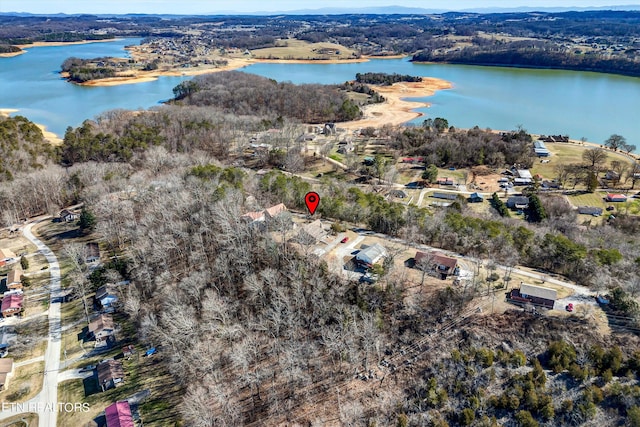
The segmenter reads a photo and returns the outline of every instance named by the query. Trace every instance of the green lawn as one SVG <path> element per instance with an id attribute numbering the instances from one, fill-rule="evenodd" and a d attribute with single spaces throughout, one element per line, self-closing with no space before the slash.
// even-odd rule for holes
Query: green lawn
<path id="1" fill-rule="evenodd" d="M 609 205 L 603 200 L 607 193 L 601 192 L 597 192 L 595 193 L 588 193 L 577 195 L 569 195 L 568 198 L 571 203 L 576 207 L 583 206 L 591 206 L 605 208 Z M 612 205 L 619 205 L 619 203 L 615 203 L 617 204 Z"/>
<path id="2" fill-rule="evenodd" d="M 546 179 L 553 179 L 556 175 L 555 169 L 558 164 L 566 165 L 576 163 L 583 163 L 582 155 L 585 150 L 595 148 L 592 146 L 586 146 L 570 143 L 547 143 L 546 146 L 553 155 L 545 159 L 536 160 L 531 169 L 532 174 L 539 174 Z M 607 164 L 614 160 L 630 162 L 628 158 L 622 154 L 607 150 Z M 549 160 L 549 163 L 541 163 L 541 160 Z"/>

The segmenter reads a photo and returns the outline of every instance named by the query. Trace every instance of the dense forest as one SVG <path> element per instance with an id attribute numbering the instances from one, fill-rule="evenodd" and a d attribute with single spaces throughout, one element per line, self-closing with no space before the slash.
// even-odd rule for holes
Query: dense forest
<path id="1" fill-rule="evenodd" d="M 19 52 L 22 50 L 21 49 L 15 46 L 4 44 L 0 44 L 0 53 L 10 53 Z"/>
<path id="2" fill-rule="evenodd" d="M 413 57 L 412 61 L 457 63 L 468 64 L 508 66 L 513 67 L 552 68 L 575 70 L 581 70 L 621 74 L 633 76 L 640 76 L 640 58 L 636 56 L 634 50 L 630 56 L 619 55 L 614 57 L 593 52 L 583 52 L 575 53 L 555 43 L 544 41 L 516 41 L 508 43 L 490 44 L 469 47 L 459 50 L 440 52 L 430 50 L 417 53 Z"/>
<path id="3" fill-rule="evenodd" d="M 7 117 L 0 115 L 0 181 L 11 180 L 16 174 L 42 168 L 53 159 L 53 149 L 44 139 L 42 132 L 38 127 L 23 116 Z"/>
<path id="4" fill-rule="evenodd" d="M 274 80 L 246 73 L 231 71 L 198 76 L 191 81 L 183 83 L 174 90 L 175 98 L 185 105 L 214 107 L 227 114 L 264 116 L 269 118 L 286 117 L 308 123 L 338 122 L 356 120 L 362 116 L 362 112 L 356 102 L 352 100 L 336 86 L 331 85 L 279 83 Z"/>

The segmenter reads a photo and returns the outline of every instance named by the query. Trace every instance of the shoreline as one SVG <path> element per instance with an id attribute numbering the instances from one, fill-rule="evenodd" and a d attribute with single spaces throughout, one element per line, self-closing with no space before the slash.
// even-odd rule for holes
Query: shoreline
<path id="1" fill-rule="evenodd" d="M 453 87 L 451 82 L 441 79 L 430 77 L 422 77 L 422 82 L 399 82 L 390 86 L 370 85 L 374 90 L 386 98 L 385 102 L 378 104 L 371 104 L 363 107 L 364 117 L 358 120 L 340 123 L 336 126 L 347 129 L 352 130 L 368 127 L 380 127 L 386 124 L 394 126 L 402 125 L 417 118 L 424 116 L 423 113 L 415 111 L 416 108 L 428 108 L 431 103 L 406 99 L 433 96 L 437 91 L 449 89 Z"/>
<path id="2" fill-rule="evenodd" d="M 200 67 L 196 68 L 143 71 L 133 71 L 134 75 L 91 80 L 80 83 L 69 82 L 80 86 L 97 87 L 104 87 L 130 84 L 143 83 L 157 80 L 159 77 L 166 76 L 174 77 L 181 76 L 194 76 L 216 72 L 236 70 L 254 64 L 259 63 L 296 64 L 340 64 L 368 62 L 372 59 L 400 59 L 406 57 L 406 55 L 400 55 L 392 57 L 390 56 L 378 57 L 373 56 L 355 59 L 341 60 L 293 60 L 271 59 L 239 58 L 230 58 L 228 65 L 215 68 L 208 68 Z M 61 73 L 62 77 L 68 77 L 65 73 Z"/>
<path id="3" fill-rule="evenodd" d="M 177 77 L 182 76 L 194 76 L 211 73 L 240 69 L 252 64 L 251 60 L 243 59 L 237 59 L 225 66 L 213 68 L 206 68 L 202 67 L 181 69 L 181 70 L 176 69 L 145 71 L 133 71 L 134 75 L 110 77 L 102 79 L 92 80 L 80 83 L 68 82 L 79 86 L 96 87 L 102 87 L 141 83 L 149 82 L 157 80 L 161 76 Z M 67 78 L 69 74 L 61 73 L 62 77 Z"/>
<path id="4" fill-rule="evenodd" d="M 63 139 L 56 134 L 48 130 L 45 125 L 40 124 L 33 122 L 38 128 L 42 131 L 44 139 L 52 145 L 57 146 L 63 144 Z M 0 108 L 0 117 L 10 117 L 10 113 L 11 114 L 19 112 L 19 109 Z"/>
<path id="5" fill-rule="evenodd" d="M 6 58 L 13 57 L 27 53 L 29 48 L 48 47 L 55 47 L 71 45 L 88 44 L 92 43 L 111 42 L 122 40 L 124 38 L 115 38 L 111 39 L 93 40 L 89 40 L 70 42 L 46 42 L 40 41 L 29 44 L 14 45 L 21 50 L 17 52 L 4 53 L 0 53 L 0 58 Z"/>

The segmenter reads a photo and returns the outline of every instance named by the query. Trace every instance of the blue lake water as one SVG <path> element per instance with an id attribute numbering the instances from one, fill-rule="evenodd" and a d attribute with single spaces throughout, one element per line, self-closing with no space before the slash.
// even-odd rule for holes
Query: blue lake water
<path id="1" fill-rule="evenodd" d="M 453 89 L 441 91 L 434 96 L 420 99 L 433 105 L 429 108 L 419 110 L 429 117 L 445 117 L 455 127 L 468 128 L 477 125 L 494 129 L 513 129 L 519 125 L 534 133 L 567 134 L 573 138 L 585 137 L 590 141 L 601 143 L 614 132 L 625 136 L 629 142 L 640 147 L 640 79 L 606 74 L 552 70 L 539 70 L 435 64 L 413 64 L 406 59 L 390 59 L 348 64 L 253 64 L 241 70 L 279 80 L 300 83 L 338 83 L 355 78 L 355 73 L 367 71 L 408 74 L 441 78 L 453 82 Z M 0 108 L 19 108 L 19 113 L 61 136 L 67 126 L 74 126 L 107 110 L 119 108 L 131 109 L 150 108 L 171 97 L 173 87 L 189 77 L 162 77 L 152 82 L 106 87 L 84 87 L 71 84 L 59 77 L 60 64 L 68 57 L 126 56 L 124 46 L 138 43 L 140 39 L 127 39 L 111 42 L 28 49 L 28 53 L 10 58 L 0 58 Z M 420 124 L 424 117 L 414 121 Z"/>

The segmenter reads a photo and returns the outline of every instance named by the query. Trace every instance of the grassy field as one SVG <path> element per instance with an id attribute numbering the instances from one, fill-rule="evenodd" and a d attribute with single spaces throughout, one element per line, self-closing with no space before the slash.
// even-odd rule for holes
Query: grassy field
<path id="1" fill-rule="evenodd" d="M 44 362 L 36 362 L 25 366 L 14 368 L 14 372 L 10 380 L 8 389 L 0 395 L 0 403 L 5 402 L 24 402 L 34 397 L 41 389 L 43 381 L 44 369 Z"/>
<path id="2" fill-rule="evenodd" d="M 591 146 L 570 143 L 549 143 L 545 145 L 553 155 L 545 160 L 549 160 L 549 163 L 543 163 L 539 160 L 533 164 L 531 170 L 532 174 L 539 174 L 546 179 L 553 179 L 556 175 L 555 169 L 558 164 L 567 165 L 577 163 L 583 163 L 582 155 L 585 150 L 595 148 Z M 607 165 L 614 160 L 631 162 L 625 155 L 607 150 Z"/>
<path id="3" fill-rule="evenodd" d="M 320 43 L 311 43 L 304 41 L 292 39 L 280 40 L 276 41 L 276 47 L 252 50 L 253 57 L 260 59 L 301 60 L 315 60 L 322 59 L 343 60 L 355 58 L 356 52 L 338 44 L 324 42 Z M 324 54 L 319 51 L 322 49 L 332 50 L 334 54 Z M 339 54 L 334 53 L 339 50 Z"/>

